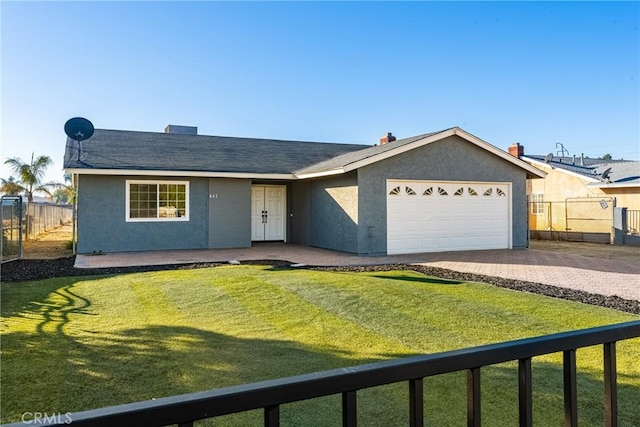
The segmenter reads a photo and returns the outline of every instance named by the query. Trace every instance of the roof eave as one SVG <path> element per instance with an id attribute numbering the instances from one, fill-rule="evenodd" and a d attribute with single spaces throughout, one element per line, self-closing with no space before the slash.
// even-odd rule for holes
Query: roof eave
<path id="1" fill-rule="evenodd" d="M 524 161 L 525 163 L 530 162 L 537 165 L 541 167 L 547 167 L 555 171 L 558 171 L 569 175 L 587 180 L 596 183 L 600 183 L 601 181 L 595 178 L 564 169 L 560 167 L 554 167 L 549 164 L 533 159 L 523 156 Z"/>
<path id="2" fill-rule="evenodd" d="M 148 176 L 187 177 L 222 178 L 238 178 L 285 180 L 294 180 L 298 178 L 293 174 L 240 172 L 195 171 L 157 170 L 121 169 L 99 169 L 77 168 L 65 168 L 65 173 L 81 175 L 99 175 L 122 176 Z"/>
<path id="3" fill-rule="evenodd" d="M 469 133 L 458 127 L 454 127 L 455 134 L 479 146 L 509 162 L 527 171 L 527 178 L 537 179 L 546 177 L 547 173 L 510 154 L 479 138 Z"/>
<path id="4" fill-rule="evenodd" d="M 587 184 L 587 187 L 594 188 L 604 189 L 615 188 L 636 188 L 640 187 L 640 182 L 622 183 L 614 183 L 616 182 L 611 183 L 597 182 L 598 183 L 593 183 Z"/>
<path id="5" fill-rule="evenodd" d="M 417 140 L 410 143 L 366 158 L 343 166 L 342 173 L 345 173 L 415 149 L 454 135 L 458 136 L 478 146 L 527 171 L 527 176 L 535 179 L 546 177 L 547 173 L 531 165 L 484 141 L 465 131 L 458 127 L 453 127 Z"/>
<path id="6" fill-rule="evenodd" d="M 328 176 L 342 174 L 346 172 L 343 168 L 336 168 L 338 169 L 333 169 L 322 171 L 306 173 L 294 173 L 294 176 L 299 179 L 308 179 Z"/>

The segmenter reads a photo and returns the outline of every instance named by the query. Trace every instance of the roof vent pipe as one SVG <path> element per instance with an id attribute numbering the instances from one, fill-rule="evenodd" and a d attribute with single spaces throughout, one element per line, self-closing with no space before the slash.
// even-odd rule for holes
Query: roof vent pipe
<path id="1" fill-rule="evenodd" d="M 581 153 L 581 158 L 580 162 L 581 166 L 584 166 L 584 153 Z"/>
<path id="2" fill-rule="evenodd" d="M 572 164 L 575 165 L 576 161 L 576 156 L 574 153 L 573 158 Z"/>

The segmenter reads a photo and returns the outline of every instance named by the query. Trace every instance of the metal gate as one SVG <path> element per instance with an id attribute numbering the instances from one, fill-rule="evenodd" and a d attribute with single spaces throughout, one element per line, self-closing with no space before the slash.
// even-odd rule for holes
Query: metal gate
<path id="1" fill-rule="evenodd" d="M 615 198 L 605 197 L 601 198 L 589 197 L 575 197 L 556 202 L 529 202 L 529 224 L 532 238 L 539 239 L 580 241 L 604 243 L 611 243 L 613 236 L 612 232 L 613 226 L 613 212 L 615 205 Z"/>
<path id="2" fill-rule="evenodd" d="M 613 209 L 615 206 L 615 198 L 567 198 L 565 201 L 566 228 L 567 240 L 584 241 L 601 241 L 604 243 L 611 243 L 612 238 L 613 220 Z"/>
<path id="3" fill-rule="evenodd" d="M 1 246 L 1 255 L 0 259 L 2 262 L 13 259 L 22 258 L 23 254 L 22 242 L 23 220 L 23 209 L 22 198 L 19 196 L 2 196 L 1 201 L 2 239 Z"/>

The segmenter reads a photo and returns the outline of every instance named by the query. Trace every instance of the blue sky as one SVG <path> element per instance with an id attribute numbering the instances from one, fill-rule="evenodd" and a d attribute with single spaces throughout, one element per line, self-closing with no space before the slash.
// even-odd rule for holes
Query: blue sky
<path id="1" fill-rule="evenodd" d="M 571 154 L 597 157 L 607 153 L 627 159 L 640 159 L 640 2 L 441 2 L 1 2 L 1 114 L 2 160 L 17 156 L 27 161 L 33 151 L 51 156 L 55 163 L 47 177 L 60 182 L 65 139 L 63 125 L 69 117 L 85 116 L 98 128 L 162 132 L 166 124 L 198 126 L 200 134 L 373 144 L 388 130 L 401 138 L 458 125 L 501 149 L 519 141 L 530 154 L 556 153 L 556 142 L 562 142 Z M 6 179 L 11 172 L 2 164 L 0 176 Z"/>

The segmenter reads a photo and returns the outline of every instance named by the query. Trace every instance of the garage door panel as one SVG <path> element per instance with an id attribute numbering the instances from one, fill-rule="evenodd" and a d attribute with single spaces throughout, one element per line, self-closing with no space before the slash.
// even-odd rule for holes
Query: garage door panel
<path id="1" fill-rule="evenodd" d="M 397 221 L 389 224 L 387 228 L 387 233 L 390 235 L 396 235 L 402 232 L 403 228 L 402 227 L 402 223 Z"/>
<path id="2" fill-rule="evenodd" d="M 403 232 L 408 233 L 418 233 L 420 230 L 420 222 L 417 220 L 408 220 L 404 222 Z"/>
<path id="3" fill-rule="evenodd" d="M 403 251 L 402 242 L 401 240 L 391 239 L 388 242 L 387 246 L 388 246 L 387 250 L 389 254 L 396 253 L 405 253 L 401 251 Z"/>
<path id="4" fill-rule="evenodd" d="M 387 204 L 387 247 L 390 254 L 460 250 L 471 249 L 490 249 L 510 247 L 510 185 L 502 183 L 448 182 L 426 181 L 400 181 L 388 180 Z"/>

